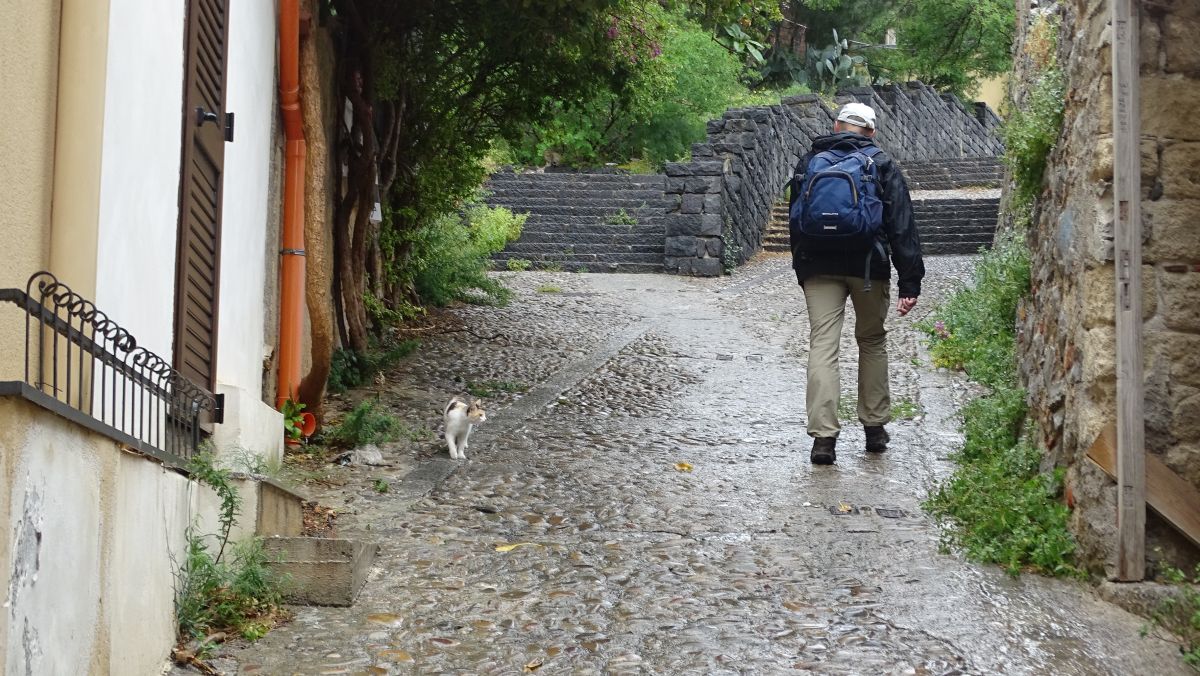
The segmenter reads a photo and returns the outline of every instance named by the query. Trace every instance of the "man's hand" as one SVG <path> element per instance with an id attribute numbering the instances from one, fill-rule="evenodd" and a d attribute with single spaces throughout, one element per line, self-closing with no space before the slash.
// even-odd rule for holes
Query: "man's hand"
<path id="1" fill-rule="evenodd" d="M 902 297 L 898 300 L 897 309 L 899 316 L 904 316 L 913 309 L 917 303 L 918 298 L 906 298 Z"/>

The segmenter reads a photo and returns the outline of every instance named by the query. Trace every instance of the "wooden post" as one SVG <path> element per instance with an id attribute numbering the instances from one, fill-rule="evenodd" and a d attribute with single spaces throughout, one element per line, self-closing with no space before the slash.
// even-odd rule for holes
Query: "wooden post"
<path id="1" fill-rule="evenodd" d="M 1116 285 L 1117 383 L 1117 430 L 1118 520 L 1117 580 L 1136 581 L 1144 579 L 1145 559 L 1145 517 L 1146 513 L 1142 339 L 1142 259 L 1140 144 L 1139 28 L 1135 0 L 1110 0 L 1112 20 L 1112 60 L 1114 159 L 1114 229 Z"/>

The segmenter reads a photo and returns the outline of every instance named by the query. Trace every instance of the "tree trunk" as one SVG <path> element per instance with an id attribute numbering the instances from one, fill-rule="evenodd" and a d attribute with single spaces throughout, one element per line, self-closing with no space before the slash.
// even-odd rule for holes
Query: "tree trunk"
<path id="1" fill-rule="evenodd" d="M 300 60 L 303 113 L 307 152 L 305 196 L 306 302 L 310 321 L 311 367 L 299 384 L 297 397 L 318 420 L 322 420 L 324 394 L 331 368 L 331 361 L 336 339 L 334 318 L 333 269 L 330 226 L 333 214 L 330 197 L 338 188 L 329 145 L 336 142 L 333 120 L 336 98 L 336 88 L 333 81 L 333 48 L 327 31 L 319 29 L 313 31 L 307 39 L 301 41 Z"/>

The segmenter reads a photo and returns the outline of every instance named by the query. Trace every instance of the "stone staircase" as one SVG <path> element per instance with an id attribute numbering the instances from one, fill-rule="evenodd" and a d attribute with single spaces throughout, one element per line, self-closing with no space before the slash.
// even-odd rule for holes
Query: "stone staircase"
<path id="1" fill-rule="evenodd" d="M 999 187 L 1003 178 L 1003 167 L 999 157 L 975 157 L 971 158 L 947 158 L 909 164 L 901 163 L 910 191 L 929 190 L 948 190 L 966 187 Z"/>
<path id="2" fill-rule="evenodd" d="M 533 268 L 588 272 L 663 272 L 666 201 L 664 194 L 665 177 L 661 175 L 599 174 L 591 173 L 548 173 L 526 174 L 502 172 L 492 176 L 486 188 L 491 194 L 486 201 L 493 206 L 503 206 L 529 215 L 520 238 L 494 257 L 496 266 L 504 270 L 512 259 L 529 261 Z"/>
<path id="3" fill-rule="evenodd" d="M 925 255 L 972 254 L 991 246 L 998 218 L 999 202 L 998 190 L 971 190 L 938 191 L 912 191 L 914 215 Z M 765 232 L 763 248 L 765 252 L 789 253 L 788 210 L 786 201 L 774 204 L 771 220 Z"/>

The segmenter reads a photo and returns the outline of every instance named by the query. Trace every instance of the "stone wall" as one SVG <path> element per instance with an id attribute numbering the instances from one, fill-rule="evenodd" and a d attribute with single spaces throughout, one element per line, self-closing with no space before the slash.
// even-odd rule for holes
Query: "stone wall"
<path id="1" fill-rule="evenodd" d="M 1045 189 L 1029 237 L 1032 254 L 1032 295 L 1018 314 L 1020 365 L 1040 443 L 1048 450 L 1047 463 L 1067 467 L 1068 501 L 1074 504 L 1073 522 L 1084 560 L 1097 569 L 1110 566 L 1114 556 L 1115 484 L 1085 457 L 1089 446 L 1115 415 L 1115 281 L 1112 234 L 1112 112 L 1108 3 L 1103 0 L 1073 0 L 1030 13 L 1028 0 L 1022 0 L 1017 78 L 1027 77 L 1039 46 L 1030 42 L 1029 26 L 1042 11 L 1060 19 L 1058 58 L 1067 78 L 1068 104 L 1058 145 L 1048 161 Z M 1147 450 L 1195 485 L 1200 486 L 1200 301 L 1200 126 L 1194 122 L 1200 112 L 1200 48 L 1193 37 L 1200 28 L 1200 6 L 1192 0 L 1166 0 L 1140 6 L 1142 130 L 1141 155 L 1144 237 L 1144 347 Z M 1162 556 L 1186 568 L 1194 556 L 1178 535 L 1150 513 L 1147 528 L 1150 559 Z"/>
<path id="2" fill-rule="evenodd" d="M 779 199 L 800 157 L 809 149 L 813 138 L 831 131 L 835 110 L 813 94 L 786 98 L 780 105 L 733 109 L 708 124 L 708 141 L 692 146 L 692 161 L 666 165 L 668 206 L 664 268 L 669 272 L 704 276 L 719 275 L 724 268 L 740 264 L 760 249 L 773 203 Z M 955 97 L 941 95 L 919 82 L 902 86 L 851 89 L 841 92 L 836 99 L 838 104 L 856 100 L 872 106 L 878 114 L 878 143 L 898 161 L 925 162 L 942 158 L 993 157 L 1002 152 L 1002 146 L 993 133 L 998 120 L 985 106 L 964 107 Z"/>

